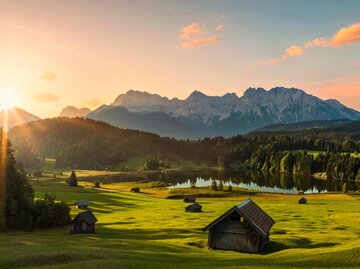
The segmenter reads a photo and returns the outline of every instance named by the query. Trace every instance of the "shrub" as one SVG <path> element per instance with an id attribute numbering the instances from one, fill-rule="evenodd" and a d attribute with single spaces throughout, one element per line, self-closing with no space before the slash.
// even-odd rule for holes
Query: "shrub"
<path id="1" fill-rule="evenodd" d="M 218 191 L 218 189 L 217 182 L 214 180 L 213 179 L 211 186 L 211 187 L 214 191 Z"/>
<path id="2" fill-rule="evenodd" d="M 69 186 L 74 186 L 74 187 L 78 186 L 77 179 L 77 175 L 76 177 L 75 171 L 72 171 L 71 175 L 69 179 L 69 183 L 68 181 Z"/>
<path id="3" fill-rule="evenodd" d="M 232 192 L 232 185 L 229 185 L 228 187 L 228 191 L 231 192 Z"/>
<path id="4" fill-rule="evenodd" d="M 218 188 L 220 191 L 223 191 L 224 187 L 222 180 L 220 180 Z"/>
<path id="5" fill-rule="evenodd" d="M 94 183 L 95 188 L 100 188 L 100 182 L 96 181 Z"/>
<path id="6" fill-rule="evenodd" d="M 62 202 L 56 202 L 56 197 L 52 194 L 45 193 L 44 198 L 36 201 L 34 205 L 34 210 L 33 214 L 35 222 L 37 227 L 42 228 L 48 228 L 63 227 L 69 224 L 70 220 L 71 220 L 70 215 L 70 207 L 66 203 Z"/>

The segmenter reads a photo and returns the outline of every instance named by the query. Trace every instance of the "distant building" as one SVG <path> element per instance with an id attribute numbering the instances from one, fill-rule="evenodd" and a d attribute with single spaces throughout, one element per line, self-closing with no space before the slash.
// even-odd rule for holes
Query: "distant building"
<path id="1" fill-rule="evenodd" d="M 307 199 L 305 197 L 301 197 L 298 201 L 299 204 L 306 204 L 307 203 Z"/>
<path id="2" fill-rule="evenodd" d="M 224 214 L 204 228 L 204 232 L 209 230 L 208 243 L 209 248 L 213 249 L 230 250 L 242 252 L 257 253 L 259 254 L 269 240 L 269 233 L 275 221 L 269 216 L 256 204 L 250 199 L 248 199 L 239 205 L 232 208 Z"/>
<path id="3" fill-rule="evenodd" d="M 95 223 L 98 221 L 93 213 L 90 210 L 77 214 L 75 217 L 72 221 L 70 225 L 70 234 L 82 234 L 95 233 Z"/>
<path id="4" fill-rule="evenodd" d="M 85 200 L 79 200 L 81 201 L 76 201 L 75 204 L 76 208 L 81 209 L 87 209 L 89 205 L 89 201 Z"/>
<path id="5" fill-rule="evenodd" d="M 196 201 L 196 197 L 194 196 L 188 196 L 184 198 L 183 201 L 187 203 L 195 203 Z"/>
<path id="6" fill-rule="evenodd" d="M 190 205 L 186 207 L 185 206 L 185 211 L 188 212 L 201 212 L 202 208 L 203 207 L 199 204 L 197 203 L 193 203 L 195 204 Z"/>

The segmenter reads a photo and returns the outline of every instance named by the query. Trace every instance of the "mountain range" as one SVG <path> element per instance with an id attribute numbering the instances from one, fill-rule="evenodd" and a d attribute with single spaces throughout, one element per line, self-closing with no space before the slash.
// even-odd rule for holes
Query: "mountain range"
<path id="1" fill-rule="evenodd" d="M 120 94 L 110 105 L 102 105 L 93 111 L 87 108 L 79 109 L 73 106 L 67 106 L 60 113 L 60 117 L 82 117 L 105 122 L 114 126 L 126 129 L 131 129 L 155 133 L 160 135 L 184 139 L 188 138 L 193 139 L 220 136 L 228 137 L 241 134 L 246 134 L 270 125 L 272 126 L 281 124 L 275 128 L 289 128 L 280 126 L 283 124 L 296 124 L 304 121 L 307 126 L 316 126 L 317 122 L 321 124 L 331 124 L 322 121 L 341 120 L 360 120 L 360 112 L 345 106 L 335 99 L 323 100 L 307 93 L 300 89 L 292 88 L 277 87 L 269 90 L 261 88 L 250 88 L 240 97 L 233 93 L 228 93 L 222 96 L 208 96 L 199 91 L 192 92 L 189 97 L 183 100 L 176 98 L 171 99 L 146 92 L 130 90 L 124 94 Z M 15 108 L 9 111 L 9 128 L 20 124 L 39 119 L 39 118 L 21 109 Z M 1 125 L 4 113 L 0 113 Z"/>
<path id="2" fill-rule="evenodd" d="M 293 88 L 276 87 L 268 90 L 261 88 L 250 88 L 246 90 L 243 96 L 239 97 L 234 93 L 228 93 L 222 96 L 208 96 L 196 90 L 186 100 L 171 99 L 155 94 L 131 90 L 118 96 L 111 105 L 104 105 L 85 116 L 91 119 L 103 121 L 119 127 L 152 132 L 165 136 L 172 136 L 178 138 L 190 138 L 195 139 L 203 137 L 223 136 L 228 137 L 240 134 L 244 134 L 271 124 L 284 124 L 311 121 L 342 119 L 356 120 L 360 118 L 360 112 L 345 106 L 335 99 L 324 100 L 308 94 L 302 90 Z"/>
<path id="3" fill-rule="evenodd" d="M 11 128 L 15 126 L 23 124 L 29 122 L 34 121 L 39 119 L 40 118 L 36 116 L 27 112 L 27 111 L 15 107 L 6 111 L 0 111 L 0 127 Z M 7 124 L 4 123 L 6 122 Z"/>

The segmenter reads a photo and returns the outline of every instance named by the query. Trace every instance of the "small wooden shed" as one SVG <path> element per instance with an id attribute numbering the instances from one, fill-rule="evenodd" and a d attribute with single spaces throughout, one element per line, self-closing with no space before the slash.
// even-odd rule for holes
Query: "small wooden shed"
<path id="1" fill-rule="evenodd" d="M 203 207 L 199 204 L 197 203 L 193 203 L 195 204 L 190 205 L 186 207 L 185 206 L 185 211 L 188 212 L 201 212 L 202 208 Z"/>
<path id="2" fill-rule="evenodd" d="M 95 233 L 95 224 L 97 220 L 94 214 L 89 210 L 88 211 L 82 212 L 75 216 L 74 220 L 71 221 L 70 228 L 70 234 L 80 234 Z"/>
<path id="3" fill-rule="evenodd" d="M 189 203 L 195 203 L 196 201 L 196 197 L 194 196 L 186 196 L 183 200 L 184 202 Z"/>
<path id="4" fill-rule="evenodd" d="M 307 203 L 307 199 L 305 197 L 301 197 L 298 201 L 299 204 L 306 204 Z"/>
<path id="5" fill-rule="evenodd" d="M 131 187 L 131 192 L 138 193 L 140 192 L 140 188 L 138 187 L 133 187 L 132 189 Z"/>
<path id="6" fill-rule="evenodd" d="M 85 200 L 79 200 L 81 201 L 76 201 L 75 204 L 76 208 L 81 209 L 87 209 L 89 205 L 89 201 Z"/>
<path id="7" fill-rule="evenodd" d="M 239 205 L 232 208 L 224 214 L 204 228 L 204 232 L 209 230 L 208 241 L 208 247 L 212 249 L 230 250 L 242 252 L 255 253 L 260 253 L 261 251 L 269 240 L 269 233 L 275 221 L 269 216 L 256 204 L 250 199 L 248 199 Z"/>

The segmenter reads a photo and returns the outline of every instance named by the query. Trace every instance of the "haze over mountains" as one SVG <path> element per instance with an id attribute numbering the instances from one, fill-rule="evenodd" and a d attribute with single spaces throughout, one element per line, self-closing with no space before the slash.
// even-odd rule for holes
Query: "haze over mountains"
<path id="1" fill-rule="evenodd" d="M 100 120 L 119 127 L 142 130 L 179 138 L 199 138 L 209 136 L 223 136 L 227 137 L 240 134 L 244 134 L 254 130 L 271 124 L 286 123 L 320 120 L 346 119 L 355 120 L 360 119 L 360 113 L 343 105 L 336 100 L 324 100 L 308 94 L 300 89 L 277 87 L 267 91 L 262 88 L 250 88 L 240 97 L 233 93 L 229 93 L 222 96 L 208 96 L 196 90 L 186 100 L 170 99 L 154 94 L 131 90 L 124 94 L 119 95 L 111 105 L 104 105 L 85 116 L 92 119 Z"/>
<path id="2" fill-rule="evenodd" d="M 118 127 L 150 132 L 165 136 L 196 139 L 204 137 L 224 136 L 228 137 L 240 134 L 245 134 L 266 126 L 276 124 L 285 124 L 312 121 L 337 120 L 341 119 L 354 120 L 360 119 L 360 112 L 345 106 L 335 99 L 324 100 L 308 94 L 301 90 L 293 88 L 276 87 L 267 91 L 262 88 L 249 88 L 240 98 L 234 93 L 228 93 L 222 96 L 208 96 L 196 90 L 185 101 L 175 98 L 171 99 L 146 92 L 130 90 L 124 94 L 120 94 L 110 105 L 103 105 L 93 111 L 87 108 L 79 109 L 73 106 L 67 106 L 61 111 L 60 116 L 65 117 L 84 117 L 105 122 Z M 37 117 L 17 108 L 15 113 L 10 114 L 10 127 L 38 119 Z M 309 126 L 316 126 L 316 124 L 305 123 Z"/>
<path id="3" fill-rule="evenodd" d="M 7 128 L 11 128 L 15 126 L 19 125 L 39 119 L 39 117 L 38 117 L 18 108 L 12 108 L 5 112 L 6 111 L 0 111 L 0 127 L 6 127 L 5 121 L 9 122 Z"/>

